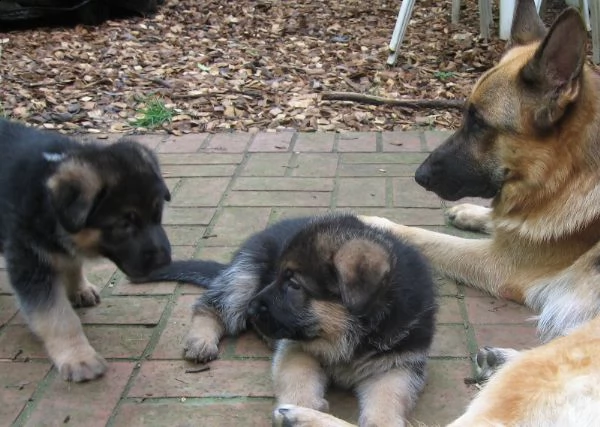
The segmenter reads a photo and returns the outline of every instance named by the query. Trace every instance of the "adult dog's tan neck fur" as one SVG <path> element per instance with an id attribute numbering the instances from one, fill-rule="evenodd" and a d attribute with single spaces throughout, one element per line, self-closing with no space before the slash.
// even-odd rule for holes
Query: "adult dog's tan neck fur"
<path id="1" fill-rule="evenodd" d="M 529 154 L 533 157 L 539 156 L 543 167 L 533 171 L 523 179 L 514 183 L 508 183 L 494 201 L 493 219 L 496 230 L 501 233 L 515 234 L 533 242 L 541 242 L 567 240 L 574 235 L 587 234 L 590 238 L 590 244 L 594 243 L 600 236 L 600 76 L 585 66 L 581 92 L 564 123 L 553 133 L 540 141 L 539 147 Z M 568 144 L 574 140 L 585 140 L 587 144 Z M 551 164 L 547 159 L 555 159 Z"/>

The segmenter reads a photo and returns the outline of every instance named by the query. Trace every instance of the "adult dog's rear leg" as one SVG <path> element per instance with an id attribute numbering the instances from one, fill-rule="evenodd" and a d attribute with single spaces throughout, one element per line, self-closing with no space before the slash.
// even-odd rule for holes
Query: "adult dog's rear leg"
<path id="1" fill-rule="evenodd" d="M 508 289 L 508 282 L 515 270 L 514 260 L 507 256 L 501 254 L 495 250 L 491 239 L 467 239 L 435 232 L 419 228 L 400 225 L 381 217 L 367 216 L 361 216 L 360 219 L 367 224 L 386 229 L 419 249 L 438 272 L 448 277 L 470 286 L 478 288 L 498 297 L 507 297 L 522 303 L 523 301 L 522 293 L 517 289 Z"/>

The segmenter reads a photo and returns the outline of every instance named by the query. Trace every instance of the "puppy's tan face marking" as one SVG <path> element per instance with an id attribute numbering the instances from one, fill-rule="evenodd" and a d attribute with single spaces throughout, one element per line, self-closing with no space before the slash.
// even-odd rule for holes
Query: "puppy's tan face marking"
<path id="1" fill-rule="evenodd" d="M 87 256 L 93 257 L 98 255 L 102 235 L 100 230 L 96 229 L 84 229 L 70 236 L 77 250 Z"/>

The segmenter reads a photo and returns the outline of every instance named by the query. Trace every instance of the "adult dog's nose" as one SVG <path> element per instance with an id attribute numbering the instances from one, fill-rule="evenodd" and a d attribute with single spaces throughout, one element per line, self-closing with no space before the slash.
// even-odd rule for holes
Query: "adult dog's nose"
<path id="1" fill-rule="evenodd" d="M 431 175 L 431 171 L 429 166 L 425 163 L 422 163 L 417 169 L 415 173 L 415 179 L 418 184 L 427 189 L 429 186 Z"/>

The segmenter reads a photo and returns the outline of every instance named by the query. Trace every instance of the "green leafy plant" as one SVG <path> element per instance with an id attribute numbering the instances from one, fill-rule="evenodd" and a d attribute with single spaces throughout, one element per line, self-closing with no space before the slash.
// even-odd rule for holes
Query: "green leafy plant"
<path id="1" fill-rule="evenodd" d="M 450 71 L 437 71 L 434 73 L 434 77 L 435 77 L 438 79 L 443 81 L 451 78 L 455 76 L 454 72 Z"/>
<path id="2" fill-rule="evenodd" d="M 138 115 L 142 115 L 133 123 L 137 126 L 152 129 L 156 128 L 167 122 L 170 122 L 175 114 L 175 110 L 166 106 L 163 100 L 156 98 L 149 98 L 143 103 L 145 104 L 144 108 L 138 111 Z"/>

